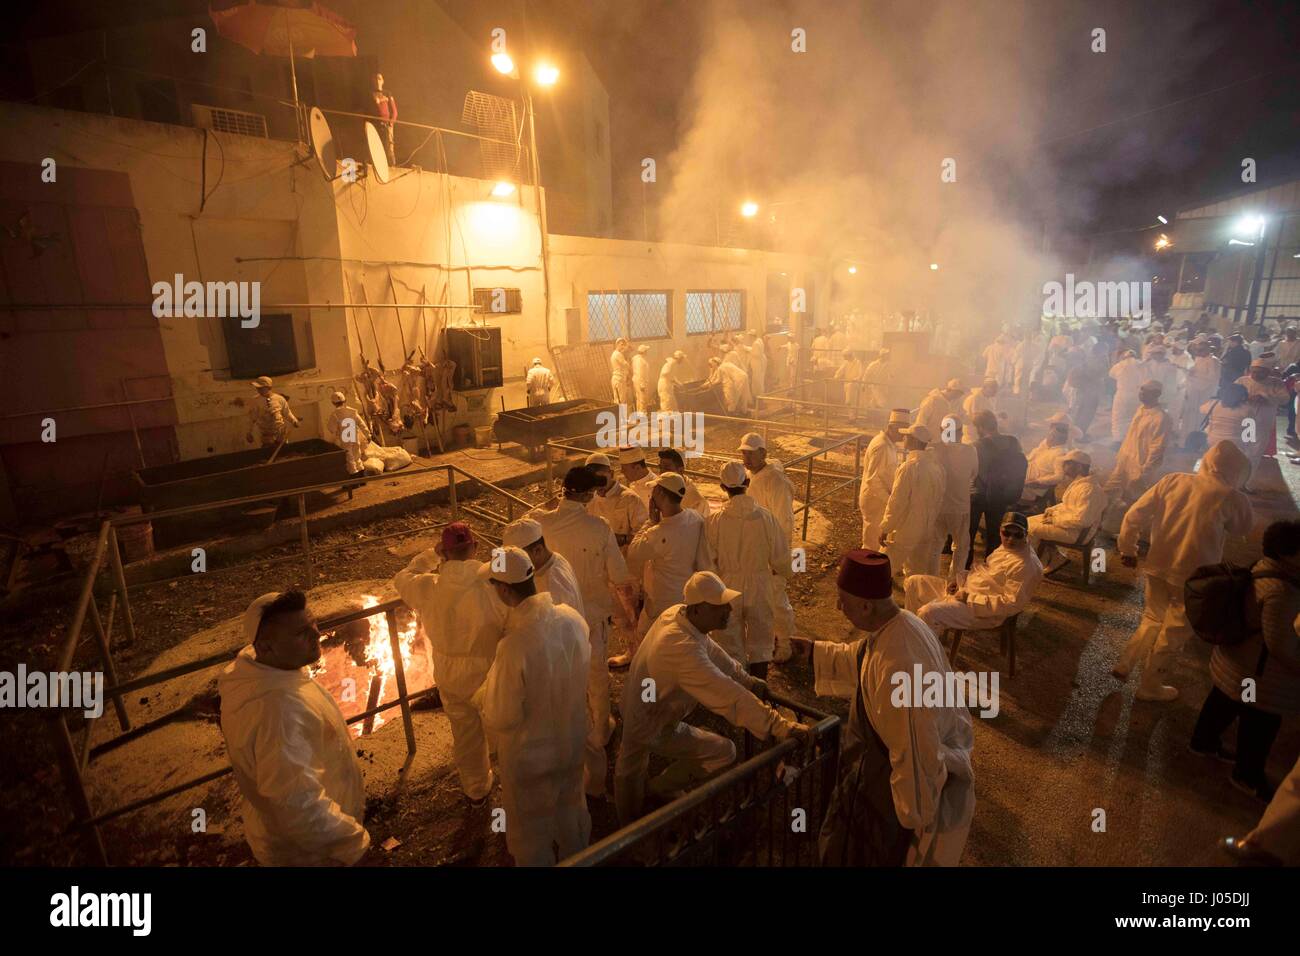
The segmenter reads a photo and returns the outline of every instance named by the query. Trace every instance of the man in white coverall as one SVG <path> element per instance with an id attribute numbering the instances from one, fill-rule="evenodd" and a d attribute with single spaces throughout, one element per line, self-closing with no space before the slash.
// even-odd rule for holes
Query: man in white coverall
<path id="1" fill-rule="evenodd" d="M 966 393 L 959 379 L 953 378 L 942 388 L 935 388 L 925 396 L 917 410 L 914 420 L 916 424 L 924 425 L 933 438 L 943 437 L 944 419 L 951 417 L 961 418 L 961 399 Z"/>
<path id="2" fill-rule="evenodd" d="M 959 572 L 964 569 L 971 544 L 969 527 L 972 494 L 979 466 L 978 452 L 975 446 L 963 440 L 963 425 L 959 419 L 951 418 L 950 442 L 942 437 L 932 444 L 932 449 L 944 472 L 944 495 L 939 510 L 936 532 L 936 545 L 941 550 L 947 537 L 952 538 L 952 558 L 948 576 L 950 581 L 955 580 Z"/>
<path id="3" fill-rule="evenodd" d="M 670 412 L 680 410 L 676 398 L 675 385 L 684 384 L 683 371 L 686 355 L 682 350 L 676 350 L 666 359 L 661 368 L 657 382 L 657 389 L 660 411 Z"/>
<path id="4" fill-rule="evenodd" d="M 587 847 L 592 824 L 583 791 L 584 747 L 588 729 L 586 696 L 590 654 L 586 623 L 574 609 L 554 604 L 549 594 L 538 592 L 531 562 L 519 548 L 504 548 L 499 559 L 482 567 L 479 572 L 508 611 L 505 632 L 479 695 L 484 724 L 495 741 L 501 775 L 507 847 L 517 866 L 549 866 Z"/>
<path id="5" fill-rule="evenodd" d="M 242 799 L 241 811 L 247 840 L 257 861 L 264 866 L 319 866 L 357 863 L 371 843 L 362 823 L 365 793 L 352 736 L 333 697 L 309 677 L 306 667 L 320 659 L 320 633 L 300 591 L 263 594 L 249 605 L 242 618 L 243 635 L 248 644 L 218 677 L 221 727 Z"/>
<path id="6" fill-rule="evenodd" d="M 601 482 L 587 506 L 588 513 L 604 519 L 613 532 L 620 548 L 624 548 L 648 517 L 647 502 L 614 477 L 612 461 L 605 453 L 593 453 L 583 462 Z"/>
<path id="7" fill-rule="evenodd" d="M 738 449 L 750 478 L 748 494 L 756 503 L 771 513 L 784 537 L 783 547 L 789 555 L 794 541 L 793 486 L 785 474 L 782 463 L 778 459 L 768 457 L 765 440 L 759 433 L 751 432 L 742 436 Z M 790 658 L 790 637 L 794 634 L 795 622 L 794 612 L 789 600 L 785 576 L 774 579 L 775 647 L 774 661 L 782 662 Z"/>
<path id="8" fill-rule="evenodd" d="M 702 518 L 707 518 L 711 512 L 711 505 L 708 499 L 701 494 L 695 484 L 684 472 L 684 460 L 680 452 L 673 448 L 663 448 L 658 451 L 658 459 L 661 473 L 670 472 L 678 474 L 682 476 L 686 486 L 686 492 L 683 502 L 683 507 L 698 512 Z"/>
<path id="9" fill-rule="evenodd" d="M 1123 441 L 1131 423 L 1140 406 L 1139 389 L 1151 377 L 1147 374 L 1145 362 L 1138 359 L 1132 350 L 1127 350 L 1120 359 L 1111 367 L 1109 375 L 1116 383 L 1116 389 L 1112 402 L 1111 424 L 1112 440 L 1117 444 Z"/>
<path id="10" fill-rule="evenodd" d="M 1251 469 L 1247 457 L 1232 442 L 1220 441 L 1205 454 L 1198 474 L 1175 473 L 1164 476 L 1134 503 L 1125 515 L 1116 546 L 1126 567 L 1138 566 L 1137 547 L 1140 536 L 1148 535 L 1151 543 L 1144 561 L 1145 592 L 1142 619 L 1111 673 L 1125 681 L 1135 666 L 1145 663 L 1136 698 L 1147 701 L 1172 701 L 1178 697 L 1178 689 L 1163 682 L 1170 665 L 1191 632 L 1184 605 L 1184 583 L 1197 567 L 1220 563 L 1228 536 L 1247 534 L 1253 522 L 1253 510 L 1247 497 L 1240 489 Z"/>
<path id="11" fill-rule="evenodd" d="M 936 540 L 939 514 L 944 500 L 946 476 L 934 453 L 926 450 L 932 438 L 927 428 L 919 424 L 900 430 L 904 436 L 906 457 L 900 464 L 881 523 L 881 538 L 885 543 L 882 550 L 904 574 L 932 574 L 938 571 L 939 544 Z"/>
<path id="12" fill-rule="evenodd" d="M 731 461 L 723 466 L 719 483 L 730 499 L 722 509 L 705 520 L 705 537 L 718 574 L 729 587 L 743 595 L 735 606 L 726 630 L 715 635 L 714 639 L 734 658 L 759 677 L 766 678 L 768 662 L 774 657 L 774 584 L 777 577 L 785 578 L 791 575 L 791 557 L 784 545 L 784 537 L 774 518 L 745 492 L 750 481 L 742 463 Z"/>
<path id="13" fill-rule="evenodd" d="M 880 525 L 899 464 L 902 439 L 901 430 L 909 425 L 908 411 L 894 408 L 890 414 L 886 427 L 874 436 L 866 449 L 858 502 L 862 520 L 861 545 L 865 548 L 876 550 L 880 547 Z"/>
<path id="14" fill-rule="evenodd" d="M 1027 607 L 1043 578 L 1042 564 L 1027 542 L 1027 520 L 1019 513 L 1009 512 L 1003 517 L 1000 532 L 1001 546 L 988 555 L 985 563 L 974 565 L 962 585 L 931 575 L 913 575 L 904 580 L 905 607 L 916 614 L 940 636 L 946 628 L 986 629 L 995 627 Z"/>
<path id="15" fill-rule="evenodd" d="M 843 783 L 832 799 L 848 812 L 868 817 L 879 814 L 882 803 L 894 813 L 902 843 L 896 859 L 863 858 L 861 847 L 832 848 L 829 813 L 819 841 L 823 865 L 861 864 L 924 866 L 956 866 L 962 855 L 975 809 L 972 762 L 973 728 L 969 710 L 946 700 L 942 706 L 917 706 L 911 694 L 898 706 L 898 674 L 935 673 L 946 676 L 951 670 L 945 652 L 930 627 L 913 614 L 898 607 L 891 595 L 891 568 L 884 554 L 856 549 L 843 557 L 837 581 L 839 607 L 847 620 L 866 635 L 850 644 L 795 638 L 795 656 L 813 663 L 816 694 L 852 700 L 840 765 L 843 769 L 861 766 L 862 798 L 852 802 L 843 798 Z"/>
<path id="16" fill-rule="evenodd" d="M 627 338 L 619 337 L 610 358 L 611 372 L 611 387 L 615 403 L 624 406 L 627 412 L 633 411 L 635 406 L 631 383 L 631 364 L 628 354 L 630 347 Z"/>
<path id="17" fill-rule="evenodd" d="M 503 528 L 501 539 L 502 547 L 517 547 L 527 554 L 534 567 L 534 577 L 540 590 L 550 594 L 554 604 L 569 606 L 585 617 L 585 611 L 580 589 L 572 566 L 564 556 L 553 551 L 548 547 L 541 525 L 531 518 L 522 518 Z"/>
<path id="18" fill-rule="evenodd" d="M 788 720 L 754 694 L 766 695 L 766 683 L 750 674 L 707 635 L 725 629 L 735 601 L 741 597 L 712 572 L 698 572 L 686 582 L 682 602 L 667 609 L 657 618 L 634 658 L 622 698 L 623 732 L 615 772 L 615 799 L 620 823 L 626 825 L 642 815 L 646 790 L 667 800 L 724 769 L 736 761 L 736 746 L 730 739 L 685 723 L 698 704 L 763 740 L 771 736 L 781 740 L 794 733 L 806 737 L 809 729 Z M 666 770 L 647 782 L 650 757 L 656 754 L 672 761 Z"/>
<path id="19" fill-rule="evenodd" d="M 648 413 L 651 409 L 654 394 L 648 357 L 649 346 L 643 344 L 638 346 L 632 358 L 631 368 L 632 374 L 632 386 L 635 399 L 637 412 Z"/>
<path id="20" fill-rule="evenodd" d="M 1060 502 L 1046 508 L 1041 515 L 1030 516 L 1028 520 L 1030 545 L 1045 562 L 1044 575 L 1050 575 L 1062 568 L 1069 561 L 1052 542 L 1077 543 L 1083 534 L 1099 524 L 1106 510 L 1107 497 L 1096 477 L 1090 474 L 1092 457 L 1078 449 L 1066 453 L 1060 464 L 1067 486 Z M 1092 556 L 1085 554 L 1083 560 L 1090 561 Z"/>
<path id="21" fill-rule="evenodd" d="M 393 583 L 402 600 L 417 611 L 429 642 L 434 672 L 445 713 L 452 727 L 453 755 L 462 790 L 474 806 L 482 806 L 492 787 L 489 753 L 479 710 L 470 702 L 486 677 L 504 629 L 505 611 L 478 576 L 482 563 L 474 558 L 478 543 L 469 526 L 455 521 L 444 528 L 437 548 L 416 556 L 404 570 L 395 575 Z"/>
<path id="22" fill-rule="evenodd" d="M 664 473 L 656 478 L 651 499 L 649 520 L 635 535 L 627 551 L 627 561 L 634 572 L 641 568 L 645 603 L 637 623 L 637 636 L 644 635 L 657 617 L 667 608 L 680 602 L 684 583 L 697 571 L 714 569 L 704 534 L 704 521 L 697 512 L 684 508 L 685 484 L 683 476 L 673 473 Z M 636 647 L 628 649 L 635 656 Z"/>
<path id="23" fill-rule="evenodd" d="M 590 648 L 587 696 L 589 714 L 586 753 L 586 793 L 593 798 L 605 797 L 608 764 L 606 748 L 616 726 L 611 711 L 610 679 L 607 650 L 617 594 L 630 605 L 634 591 L 631 576 L 612 530 L 604 520 L 588 512 L 587 506 L 601 480 L 588 466 L 576 466 L 565 473 L 563 499 L 552 511 L 534 510 L 527 515 L 540 525 L 549 547 L 570 561 L 581 592 Z"/>
<path id="24" fill-rule="evenodd" d="M 1173 437 L 1173 423 L 1161 404 L 1162 385 L 1150 380 L 1139 389 L 1140 406 L 1133 418 L 1116 458 L 1115 466 L 1104 487 L 1112 505 L 1121 511 L 1145 492 L 1156 481 Z"/>
<path id="25" fill-rule="evenodd" d="M 528 407 L 550 404 L 551 398 L 551 393 L 557 382 L 555 377 L 551 370 L 543 365 L 542 360 L 536 356 L 532 361 L 525 380 Z"/>
<path id="26" fill-rule="evenodd" d="M 346 469 L 351 476 L 364 471 L 371 474 L 383 473 L 383 462 L 379 461 L 373 470 L 367 467 L 364 451 L 372 438 L 361 414 L 346 403 L 346 397 L 342 391 L 335 390 L 331 395 L 333 410 L 324 423 L 325 438 L 346 452 Z"/>

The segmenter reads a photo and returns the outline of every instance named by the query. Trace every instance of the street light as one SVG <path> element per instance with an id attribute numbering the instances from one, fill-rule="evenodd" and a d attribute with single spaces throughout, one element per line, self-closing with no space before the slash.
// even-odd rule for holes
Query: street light
<path id="1" fill-rule="evenodd" d="M 1173 244 L 1166 234 L 1161 234 L 1157 239 L 1154 245 L 1155 251 L 1162 251 Z"/>
<path id="2" fill-rule="evenodd" d="M 1232 231 L 1238 237 L 1256 240 L 1262 236 L 1265 225 L 1265 219 L 1262 215 L 1246 214 L 1234 224 Z"/>
<path id="3" fill-rule="evenodd" d="M 848 268 L 848 273 L 851 275 L 856 275 L 857 271 L 858 271 L 856 265 L 850 265 Z"/>
<path id="4" fill-rule="evenodd" d="M 757 214 L 759 207 L 757 203 L 751 200 L 747 200 L 741 204 L 741 213 L 744 218 L 752 218 Z"/>
<path id="5" fill-rule="evenodd" d="M 516 188 L 514 184 L 506 181 L 499 181 L 493 187 L 490 194 L 495 197 L 502 198 L 507 197 L 515 193 Z"/>
<path id="6" fill-rule="evenodd" d="M 939 267 L 938 263 L 931 263 L 929 267 L 931 271 L 938 271 Z"/>
<path id="7" fill-rule="evenodd" d="M 559 69 L 554 64 L 542 62 L 535 67 L 534 74 L 534 78 L 539 86 L 548 87 L 555 85 L 558 79 L 559 73 Z"/>
<path id="8" fill-rule="evenodd" d="M 508 53 L 502 52 L 491 55 L 491 64 L 501 73 L 507 75 L 512 75 L 516 72 L 513 60 Z"/>

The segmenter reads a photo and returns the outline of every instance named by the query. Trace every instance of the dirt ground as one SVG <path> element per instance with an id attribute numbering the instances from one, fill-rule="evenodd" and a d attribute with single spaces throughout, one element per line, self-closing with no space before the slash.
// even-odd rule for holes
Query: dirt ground
<path id="1" fill-rule="evenodd" d="M 1218 865 L 1214 840 L 1252 826 L 1263 806 L 1229 786 L 1225 766 L 1186 751 L 1192 724 L 1208 688 L 1208 648 L 1193 639 L 1179 661 L 1172 680 L 1184 693 L 1173 705 L 1134 701 L 1135 680 L 1123 685 L 1108 673 L 1141 613 L 1140 583 L 1107 543 L 1108 567 L 1085 590 L 1074 570 L 1042 585 L 1033 608 L 1020 619 L 1015 678 L 1001 674 L 1001 710 L 993 719 L 975 719 L 976 815 L 963 862 L 968 865 Z M 375 842 L 400 841 L 381 861 L 393 865 L 505 865 L 504 839 L 490 830 L 490 807 L 472 811 L 461 797 L 451 765 L 449 729 L 440 711 L 425 709 L 414 714 L 418 751 L 408 767 L 401 723 L 395 719 L 357 743 L 369 796 L 366 821 Z M 137 642 L 116 652 L 120 678 L 126 679 L 191 656 L 211 654 L 250 598 L 266 590 L 305 585 L 300 562 L 251 566 L 132 592 Z M 124 815 L 102 827 L 110 859 L 117 864 L 247 865 L 253 862 L 242 838 L 234 780 L 227 776 L 151 808 Z M 0 842 L 0 863 L 59 866 L 89 859 L 66 833 L 69 816 L 58 773 L 50 758 L 44 721 L 22 711 L 7 714 Z M 185 722 L 155 733 L 147 749 L 134 744 L 95 762 L 89 774 L 92 805 L 100 810 L 224 765 L 219 729 L 211 719 Z M 424 527 L 448 519 L 444 507 L 430 507 L 323 536 L 320 545 L 349 544 L 349 549 L 317 557 L 315 583 L 320 593 L 380 586 L 434 538 Z M 808 570 L 789 585 L 800 634 L 835 640 L 848 638 L 848 627 L 835 608 L 833 578 L 839 553 L 856 545 L 860 520 L 849 489 L 816 505 L 809 521 Z M 0 667 L 50 665 L 71 610 L 61 602 L 0 626 Z M 1237 542 L 1228 559 L 1245 562 L 1258 556 L 1259 535 L 1269 520 L 1295 514 L 1300 469 L 1281 456 L 1269 494 L 1254 497 L 1258 520 L 1249 542 Z M 772 668 L 773 688 L 826 712 L 845 714 L 844 703 L 813 697 L 806 667 Z M 214 670 L 181 688 L 145 693 L 128 705 L 136 722 L 153 718 L 212 681 Z M 1001 657 L 989 641 L 963 642 L 959 670 L 1002 670 Z M 1276 781 L 1289 769 L 1300 747 L 1300 729 L 1285 724 L 1268 769 Z M 787 460 L 813 448 L 805 438 L 770 434 L 774 455 Z M 592 802 L 593 840 L 613 831 L 612 806 Z M 741 429 L 729 425 L 708 431 L 708 450 L 734 448 Z M 117 731 L 110 709 L 96 729 L 96 743 Z M 530 501 L 543 501 L 546 490 L 539 483 L 517 492 Z M 836 470 L 852 470 L 852 448 L 835 458 Z M 195 832 L 195 809 L 206 814 L 205 832 Z M 1097 446 L 1098 471 L 1108 467 L 1107 450 Z M 1105 811 L 1105 832 L 1094 829 L 1097 809 Z M 1028 450 L 1040 437 L 1032 431 L 1021 437 Z M 716 473 L 717 461 L 687 464 Z M 615 673 L 615 702 L 621 693 L 622 673 Z M 288 547 L 265 552 L 267 557 L 294 552 Z M 818 478 L 814 493 L 834 483 Z"/>

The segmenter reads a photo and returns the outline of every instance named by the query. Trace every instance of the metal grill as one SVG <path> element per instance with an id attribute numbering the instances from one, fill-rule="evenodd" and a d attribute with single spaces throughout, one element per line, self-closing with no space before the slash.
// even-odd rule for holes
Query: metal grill
<path id="1" fill-rule="evenodd" d="M 613 394 L 611 385 L 610 346 L 603 343 L 584 343 L 568 346 L 557 346 L 552 350 L 553 368 L 559 378 L 566 398 L 584 398 L 613 401 Z"/>
<path id="2" fill-rule="evenodd" d="M 517 182 L 521 156 L 520 141 L 522 127 L 518 124 L 515 101 L 495 95 L 472 90 L 465 95 L 461 123 L 474 127 L 480 136 L 504 142 L 479 141 L 483 178 L 490 180 Z"/>
<path id="3" fill-rule="evenodd" d="M 237 134 L 267 138 L 266 118 L 260 114 L 199 104 L 191 104 L 192 116 L 196 127 Z"/>
<path id="4" fill-rule="evenodd" d="M 687 291 L 686 296 L 686 331 L 688 335 L 709 333 L 719 331 L 735 331 L 743 328 L 743 290 L 728 291 Z"/>

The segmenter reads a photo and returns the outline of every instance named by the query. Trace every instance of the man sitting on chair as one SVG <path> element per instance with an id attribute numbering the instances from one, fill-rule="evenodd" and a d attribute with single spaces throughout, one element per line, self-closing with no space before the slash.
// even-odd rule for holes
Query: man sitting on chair
<path id="1" fill-rule="evenodd" d="M 988 556 L 986 563 L 975 565 L 961 584 L 933 575 L 909 575 L 904 582 L 905 607 L 919 616 L 940 637 L 947 628 L 979 630 L 992 629 L 1023 610 L 1031 601 L 1043 575 L 1042 565 L 1027 541 L 1028 520 L 1019 512 L 1008 512 L 1003 519 L 1000 531 L 1001 546 Z"/>
<path id="2" fill-rule="evenodd" d="M 1090 474 L 1091 460 L 1089 455 L 1079 450 L 1071 450 L 1062 460 L 1061 467 L 1068 483 L 1060 503 L 1047 508 L 1042 515 L 1032 516 L 1028 519 L 1029 543 L 1044 564 L 1044 575 L 1051 575 L 1068 563 L 1068 559 L 1052 542 L 1077 543 L 1082 535 L 1099 524 L 1105 512 L 1108 499 L 1098 479 Z"/>

